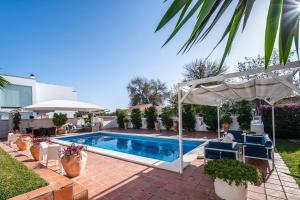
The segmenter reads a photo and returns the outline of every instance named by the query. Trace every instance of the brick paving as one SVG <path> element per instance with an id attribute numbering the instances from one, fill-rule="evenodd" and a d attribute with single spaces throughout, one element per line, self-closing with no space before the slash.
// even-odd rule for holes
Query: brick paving
<path id="1" fill-rule="evenodd" d="M 88 161 L 86 169 L 80 177 L 73 178 L 72 180 L 88 189 L 88 195 L 89 199 L 118 200 L 144 200 L 142 199 L 161 200 L 186 200 L 219 199 L 214 192 L 213 182 L 210 177 L 204 174 L 203 165 L 203 159 L 198 159 L 191 163 L 184 171 L 182 175 L 164 170 L 150 167 L 105 156 L 88 152 Z M 264 182 L 259 186 L 249 185 L 248 190 L 248 200 L 254 200 L 285 199 L 300 200 L 300 190 L 294 179 L 286 174 L 289 170 L 278 153 L 275 153 L 275 160 L 276 166 L 274 170 L 270 169 L 272 165 L 266 161 L 249 159 L 247 162 L 256 166 L 263 172 Z M 216 138 L 216 133 L 194 133 L 190 134 L 185 134 L 186 137 L 209 138 Z M 176 133 L 163 131 L 162 133 L 156 132 L 128 130 L 121 132 L 132 132 L 157 135 L 157 134 L 171 136 L 176 135 Z M 117 129 L 108 131 L 121 131 Z"/>

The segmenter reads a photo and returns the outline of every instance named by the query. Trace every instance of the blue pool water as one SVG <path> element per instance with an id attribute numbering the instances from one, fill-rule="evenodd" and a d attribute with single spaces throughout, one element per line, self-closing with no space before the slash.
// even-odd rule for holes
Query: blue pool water
<path id="1" fill-rule="evenodd" d="M 151 158 L 164 161 L 171 162 L 179 158 L 179 147 L 177 139 L 173 139 L 150 137 L 146 137 L 134 135 L 115 134 L 100 132 L 91 134 L 81 135 L 60 138 L 56 138 L 56 139 L 69 142 L 110 150 L 131 154 L 144 157 Z M 204 141 L 199 141 L 183 140 L 183 154 L 187 153 L 200 145 L 204 143 Z"/>

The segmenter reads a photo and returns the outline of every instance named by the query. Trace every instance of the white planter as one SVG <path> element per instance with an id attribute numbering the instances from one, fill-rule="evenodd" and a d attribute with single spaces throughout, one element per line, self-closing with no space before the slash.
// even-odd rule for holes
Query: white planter
<path id="1" fill-rule="evenodd" d="M 246 200 L 247 196 L 247 187 L 243 185 L 237 186 L 233 183 L 230 185 L 226 182 L 218 178 L 216 178 L 214 182 L 214 186 L 216 194 L 221 198 L 227 200 Z"/>

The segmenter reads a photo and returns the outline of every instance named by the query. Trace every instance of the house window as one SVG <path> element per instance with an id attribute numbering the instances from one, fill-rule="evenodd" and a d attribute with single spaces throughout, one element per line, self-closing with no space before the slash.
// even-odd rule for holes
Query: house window
<path id="1" fill-rule="evenodd" d="M 0 90 L 0 107 L 5 108 L 17 108 L 27 106 L 32 104 L 32 88 L 31 86 L 27 86 L 17 85 L 9 84 L 11 85 L 7 85 L 4 89 Z"/>

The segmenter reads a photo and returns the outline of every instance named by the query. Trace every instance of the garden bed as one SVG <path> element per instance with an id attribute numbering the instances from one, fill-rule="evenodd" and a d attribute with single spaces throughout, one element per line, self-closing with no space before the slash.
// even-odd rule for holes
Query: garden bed
<path id="1" fill-rule="evenodd" d="M 300 143 L 295 142 L 287 140 L 279 139 L 277 140 L 276 141 L 276 147 L 278 151 L 282 157 L 284 161 L 288 167 L 291 173 L 295 179 L 298 185 L 300 186 Z"/>
<path id="2" fill-rule="evenodd" d="M 49 184 L 39 176 L 25 166 L 21 163 L 13 158 L 3 150 L 0 147 L 0 200 L 4 200 L 36 189 L 45 186 Z"/>

